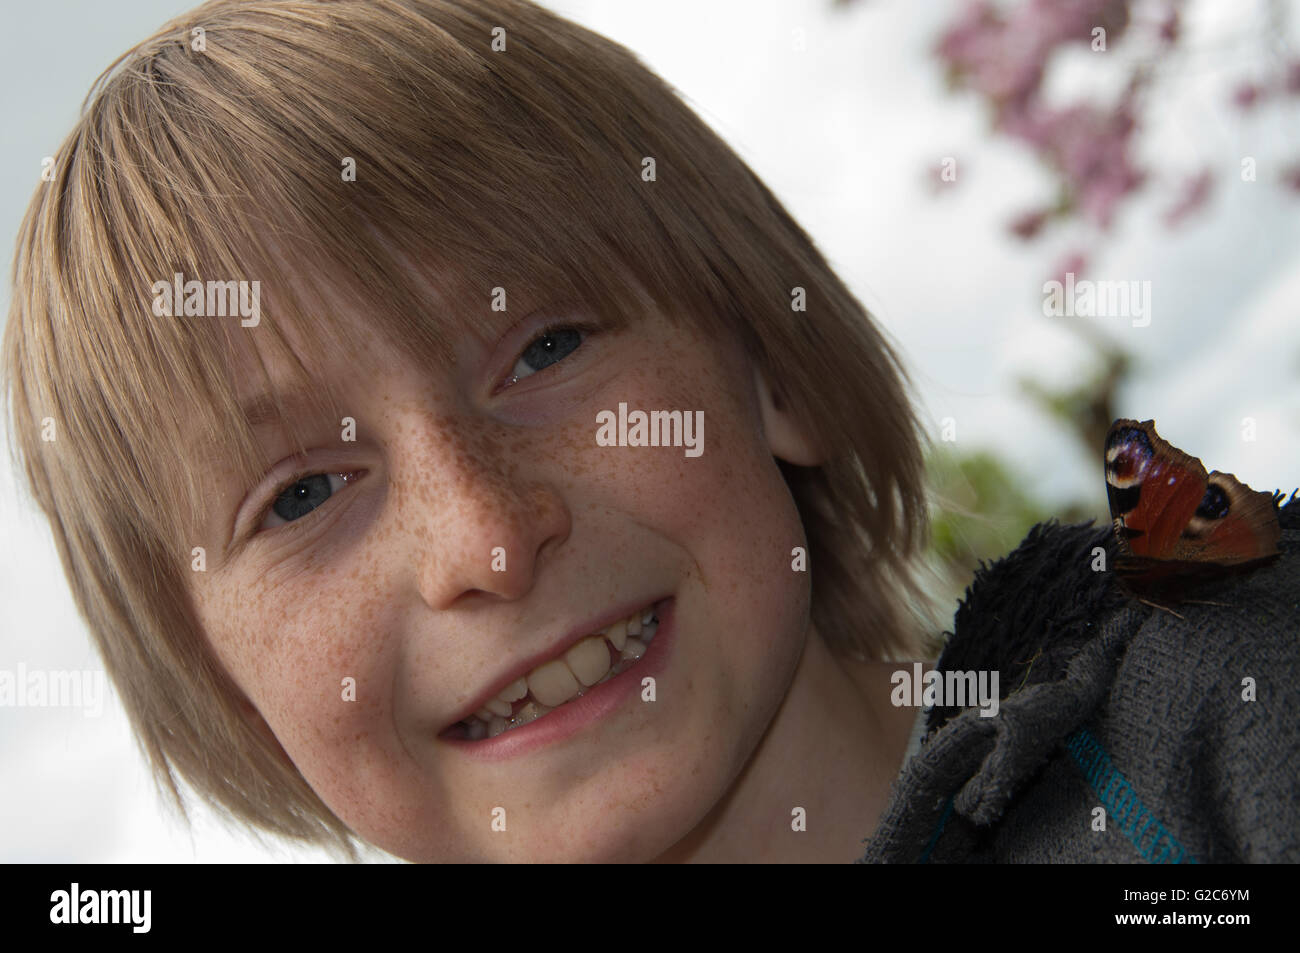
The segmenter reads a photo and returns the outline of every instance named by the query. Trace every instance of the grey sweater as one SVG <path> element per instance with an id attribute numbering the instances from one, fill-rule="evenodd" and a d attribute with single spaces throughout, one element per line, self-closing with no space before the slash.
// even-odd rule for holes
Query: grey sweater
<path id="1" fill-rule="evenodd" d="M 1038 525 L 1014 553 L 979 571 L 955 617 L 954 631 L 937 667 L 945 671 L 998 670 L 1002 700 L 995 717 L 981 717 L 979 709 L 932 708 L 921 748 L 904 766 L 881 821 L 860 862 L 1100 862 L 1117 863 L 1300 862 L 1300 499 L 1281 509 L 1282 555 L 1269 565 L 1207 586 L 1194 597 L 1227 605 L 1180 603 L 1173 607 L 1184 619 L 1126 597 L 1110 571 L 1093 571 L 1094 547 L 1105 548 L 1108 570 L 1116 551 L 1110 527 Z"/>

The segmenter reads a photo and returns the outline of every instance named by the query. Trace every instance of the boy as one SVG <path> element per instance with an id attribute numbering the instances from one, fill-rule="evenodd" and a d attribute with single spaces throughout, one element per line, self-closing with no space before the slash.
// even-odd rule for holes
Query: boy
<path id="1" fill-rule="evenodd" d="M 17 435 L 35 495 L 49 516 L 77 599 L 159 779 L 177 800 L 173 771 L 245 823 L 351 852 L 357 838 L 409 860 L 853 860 L 867 834 L 883 860 L 909 860 L 906 833 L 926 821 L 945 785 L 926 784 L 927 802 L 885 804 L 917 724 L 915 708 L 893 703 L 897 659 L 932 658 L 911 563 L 924 523 L 919 436 L 896 357 L 802 231 L 736 156 L 626 51 L 525 2 L 255 2 L 212 2 L 161 30 L 105 73 L 22 228 L 5 352 Z M 971 709 L 931 736 L 926 757 L 975 717 Z M 947 841 L 935 859 L 974 854 Z M 989 738 L 997 717 L 972 723 Z"/>

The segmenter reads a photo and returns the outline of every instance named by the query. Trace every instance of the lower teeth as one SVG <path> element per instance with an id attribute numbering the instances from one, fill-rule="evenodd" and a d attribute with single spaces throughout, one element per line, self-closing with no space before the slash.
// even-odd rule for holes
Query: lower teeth
<path id="1" fill-rule="evenodd" d="M 465 739 L 474 741 L 493 737 L 536 720 L 556 709 L 541 704 L 530 698 L 510 719 L 495 717 L 489 723 L 476 716 L 472 716 L 459 724 L 465 729 Z M 599 681 L 590 686 L 580 688 L 574 698 L 580 698 L 584 694 L 627 670 L 644 655 L 645 650 L 657 631 L 659 621 L 656 615 L 645 625 L 639 637 L 629 637 L 618 661 Z M 561 707 L 569 702 L 564 702 L 555 708 Z"/>

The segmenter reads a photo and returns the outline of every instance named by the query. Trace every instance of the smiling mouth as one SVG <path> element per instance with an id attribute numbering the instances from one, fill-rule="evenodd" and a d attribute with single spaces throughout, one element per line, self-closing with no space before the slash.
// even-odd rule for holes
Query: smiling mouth
<path id="1" fill-rule="evenodd" d="M 475 741 L 491 738 L 536 720 L 632 667 L 644 655 L 658 628 L 659 622 L 653 605 L 649 605 L 576 643 L 560 656 L 544 663 L 509 685 L 477 712 L 449 727 L 443 734 L 446 739 Z"/>
<path id="2" fill-rule="evenodd" d="M 572 646 L 559 657 L 543 663 L 509 685 L 472 715 L 448 728 L 443 737 L 466 741 L 481 741 L 533 722 L 626 671 L 640 660 L 659 628 L 659 619 L 652 604 L 642 608 Z"/>

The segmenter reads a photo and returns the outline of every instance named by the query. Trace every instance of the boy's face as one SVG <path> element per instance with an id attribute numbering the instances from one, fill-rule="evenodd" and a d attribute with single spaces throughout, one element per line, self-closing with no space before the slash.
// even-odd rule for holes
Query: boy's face
<path id="1" fill-rule="evenodd" d="M 222 662 L 313 790 L 363 839 L 412 861 L 645 860 L 661 854 L 693 829 L 727 792 L 762 736 L 788 686 L 808 632 L 808 574 L 791 570 L 792 548 L 806 545 L 797 512 L 768 445 L 751 367 L 741 350 L 656 316 L 624 324 L 571 306 L 544 316 L 598 329 L 537 342 L 545 317 L 512 305 L 511 312 L 457 339 L 455 365 L 431 372 L 376 336 L 367 354 L 339 354 L 318 373 L 337 387 L 344 415 L 355 419 L 355 441 L 337 419 L 294 418 L 309 439 L 308 454 L 296 462 L 279 427 L 258 431 L 277 467 L 257 489 L 240 487 L 229 473 L 217 477 L 208 553 L 232 539 L 220 563 L 192 576 L 199 623 Z M 478 742 L 454 727 L 506 681 L 535 670 L 617 616 L 657 604 L 662 622 L 644 658 L 620 675 L 532 722 Z M 597 413 L 626 410 L 703 412 L 703 453 L 690 457 L 682 446 L 600 446 Z M 287 495 L 276 488 L 301 479 Z"/>

